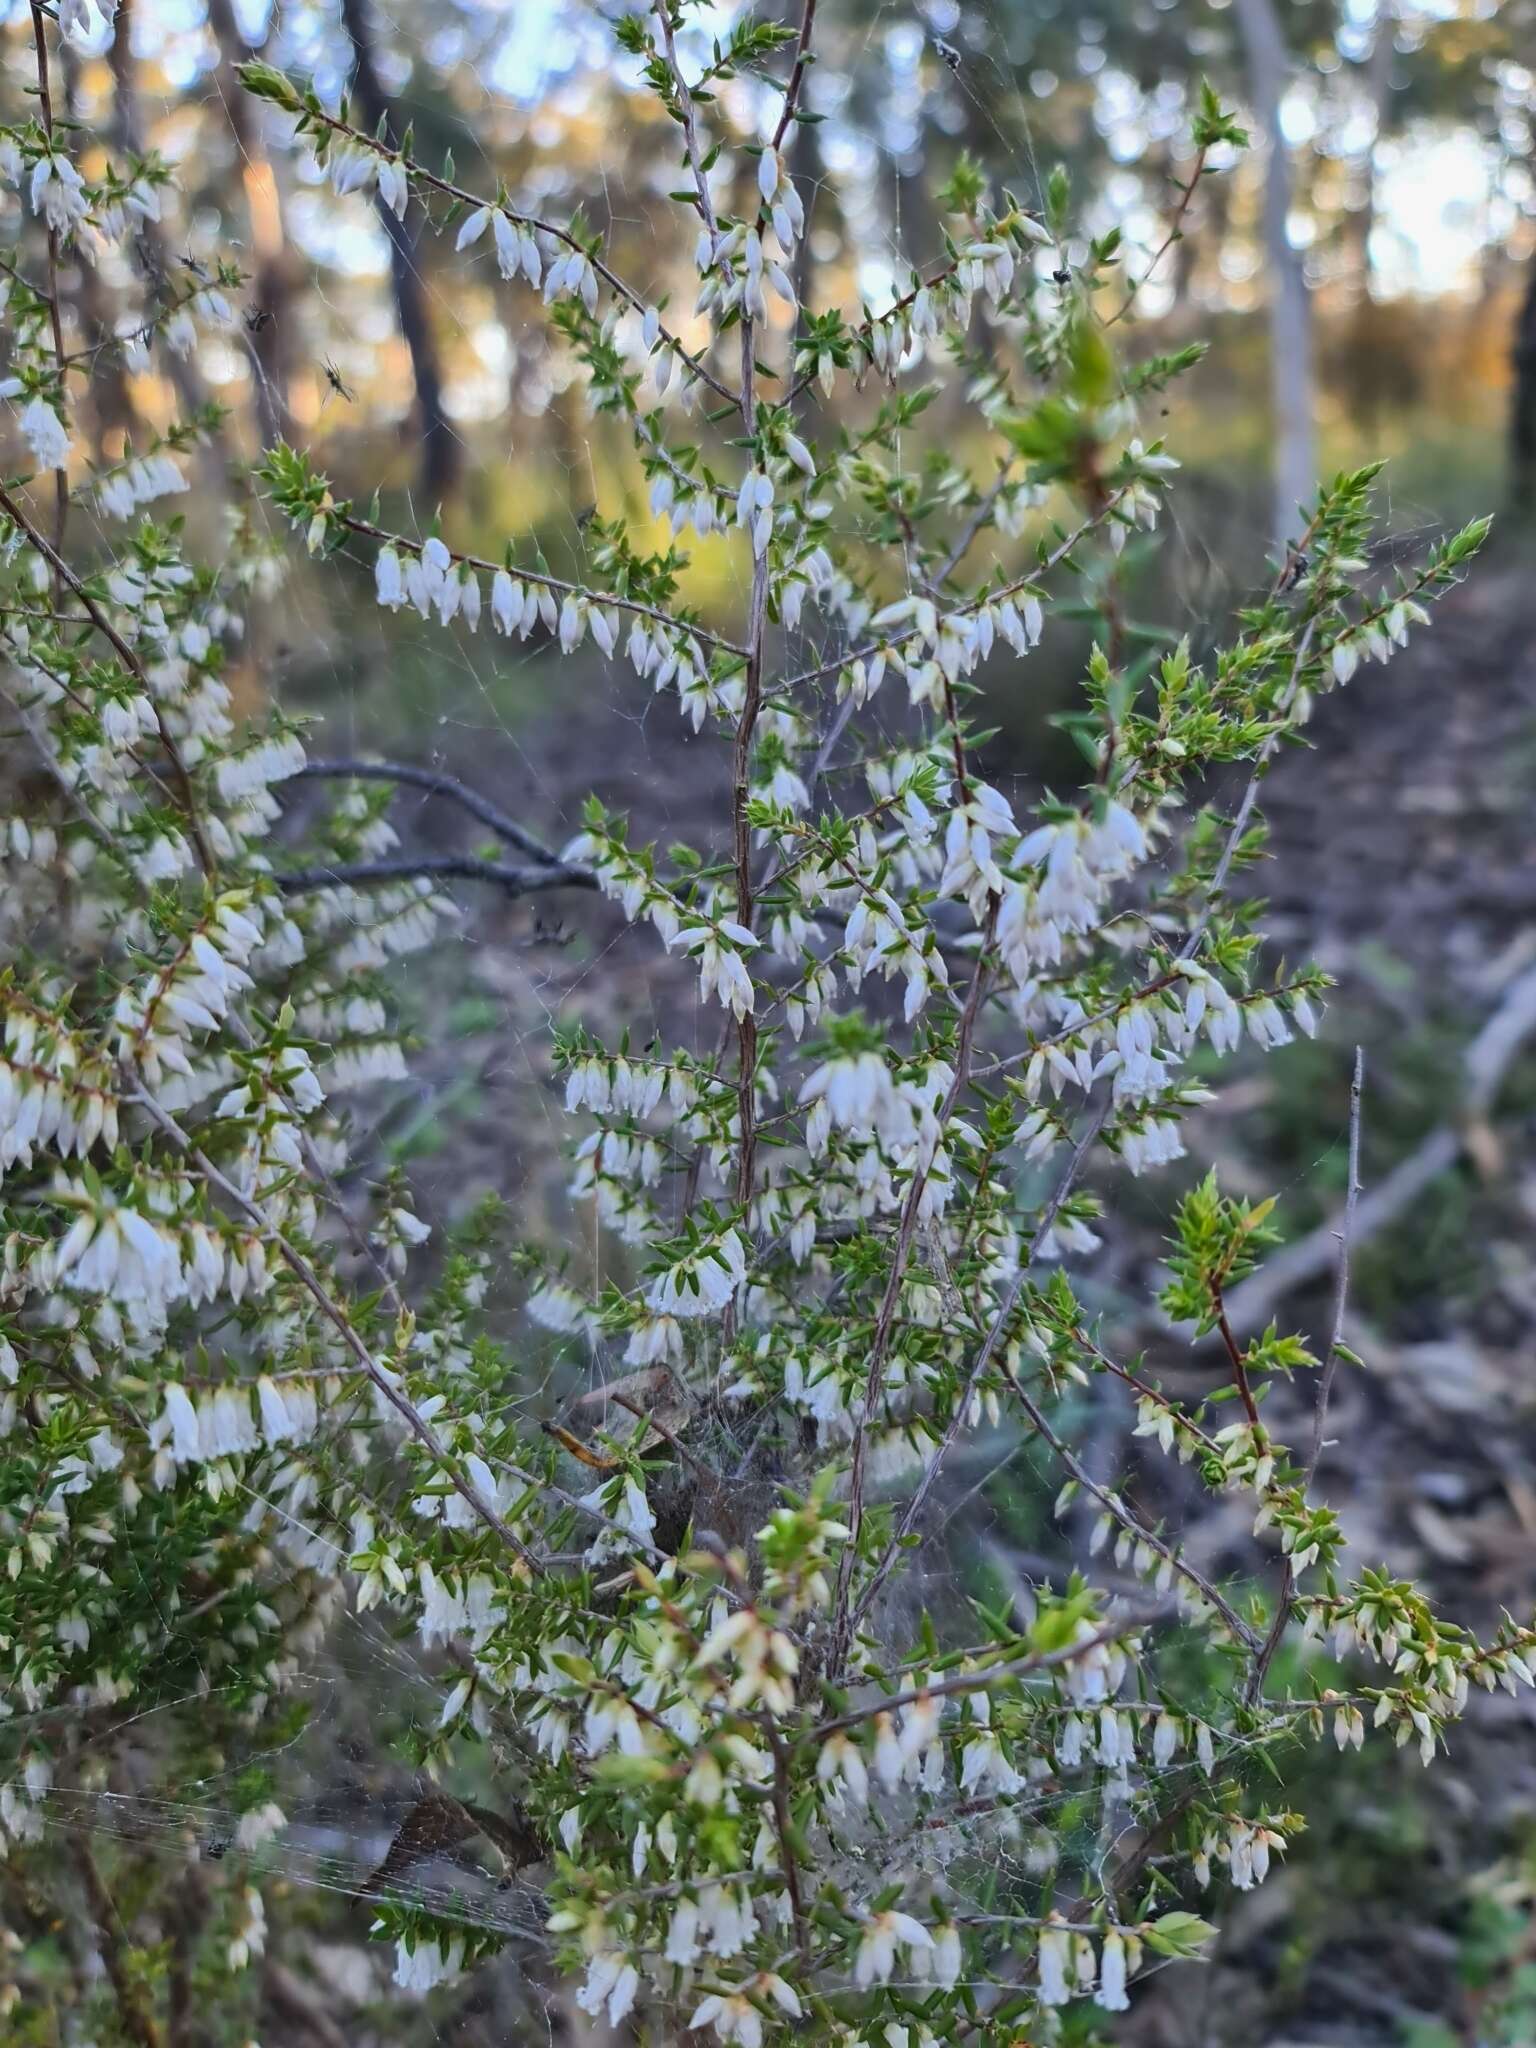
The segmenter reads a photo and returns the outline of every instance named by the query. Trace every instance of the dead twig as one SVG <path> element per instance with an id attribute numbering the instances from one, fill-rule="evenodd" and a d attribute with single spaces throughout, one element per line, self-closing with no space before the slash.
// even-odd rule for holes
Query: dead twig
<path id="1" fill-rule="evenodd" d="M 418 764 L 379 760 L 337 758 L 308 760 L 292 779 L 374 780 L 415 788 L 457 804 L 498 836 L 547 867 L 563 866 L 559 856 L 528 830 L 475 789 L 450 775 Z"/>
<path id="2" fill-rule="evenodd" d="M 1357 1045 L 1351 1084 L 1347 1190 L 1338 1245 L 1337 1279 L 1331 1332 L 1318 1384 L 1313 1438 L 1305 1467 L 1304 1488 L 1311 1488 L 1323 1448 L 1327 1413 L 1342 1343 L 1350 1276 L 1351 1245 L 1361 1187 L 1360 1162 L 1363 1095 L 1365 1064 L 1363 1047 Z"/>
<path id="3" fill-rule="evenodd" d="M 1355 1250 L 1406 1212 L 1424 1188 L 1454 1165 L 1488 1115 L 1510 1064 L 1536 1029 L 1536 971 L 1533 967 L 1513 982 L 1500 1006 L 1474 1038 L 1464 1056 L 1463 1106 L 1459 1118 L 1440 1124 L 1359 1203 L 1350 1230 Z M 1248 1327 L 1264 1325 L 1287 1295 L 1315 1280 L 1332 1268 L 1344 1223 L 1342 1210 L 1280 1252 L 1240 1284 L 1227 1300 L 1230 1314 Z"/>
<path id="4" fill-rule="evenodd" d="M 1351 1086 L 1348 1184 L 1341 1228 L 1337 1238 L 1337 1273 L 1331 1333 L 1319 1379 L 1312 1443 L 1304 1470 L 1303 1493 L 1310 1489 L 1323 1447 L 1327 1411 L 1342 1341 L 1349 1287 L 1351 1238 L 1358 1202 L 1364 1063 L 1363 1048 L 1357 1045 Z M 1250 1703 L 1261 1698 L 1267 1674 L 1288 1625 L 1296 1575 L 1290 1557 L 1285 1558 L 1273 1619 L 1248 1681 L 1247 1696 Z"/>
<path id="5" fill-rule="evenodd" d="M 466 879 L 494 884 L 511 898 L 561 888 L 595 890 L 599 884 L 590 870 L 564 865 L 517 868 L 500 862 L 459 855 L 426 855 L 333 864 L 276 872 L 271 879 L 286 893 L 293 894 L 340 886 L 362 886 L 414 879 Z"/>

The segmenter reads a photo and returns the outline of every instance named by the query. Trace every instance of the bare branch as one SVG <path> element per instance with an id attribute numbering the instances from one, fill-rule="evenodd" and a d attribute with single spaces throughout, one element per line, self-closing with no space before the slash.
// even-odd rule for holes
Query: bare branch
<path id="1" fill-rule="evenodd" d="M 516 868 L 506 864 L 462 855 L 405 856 L 275 872 L 271 879 L 286 893 L 301 893 L 337 886 L 378 884 L 417 878 L 464 879 L 494 884 L 511 898 L 561 888 L 593 890 L 598 886 L 592 871 L 572 866 Z"/>
<path id="2" fill-rule="evenodd" d="M 73 1855 L 96 1934 L 103 1969 L 112 1988 L 123 2033 L 139 2048 L 160 2048 L 160 2034 L 153 2018 L 143 1985 L 134 1978 L 127 1961 L 123 1927 L 114 1902 L 96 1864 L 87 1838 L 78 1834 L 73 1845 Z"/>
<path id="3" fill-rule="evenodd" d="M 717 235 L 717 222 L 698 138 L 694 100 L 683 75 L 677 52 L 669 0 L 655 0 L 654 10 L 660 23 L 668 68 L 674 81 L 684 137 L 686 158 L 693 176 L 699 212 L 713 238 Z"/>
<path id="4" fill-rule="evenodd" d="M 1146 269 L 1129 285 L 1125 299 L 1117 311 L 1104 322 L 1105 326 L 1113 326 L 1132 311 L 1138 295 L 1156 272 L 1165 254 L 1182 236 L 1183 224 L 1206 166 L 1209 150 L 1202 146 L 1197 154 L 1192 174 L 1181 190 L 1168 231 L 1148 262 Z"/>
<path id="5" fill-rule="evenodd" d="M 1213 1584 L 1180 1554 L 1144 1525 L 1113 1492 L 1099 1485 L 1054 1430 L 1013 1369 L 1005 1364 L 1013 1389 L 1031 1422 L 1078 1486 L 1144 1545 L 1161 1557 L 1216 1613 L 1236 1641 L 1256 1651 L 1260 1639 Z"/>
<path id="6" fill-rule="evenodd" d="M 364 759 L 310 759 L 293 779 L 381 780 L 420 789 L 458 804 L 500 837 L 547 866 L 561 866 L 560 857 L 535 836 L 473 788 L 447 774 L 416 764 Z"/>
<path id="7" fill-rule="evenodd" d="M 1363 1046 L 1357 1046 L 1351 1083 L 1347 1189 L 1341 1229 L 1338 1238 L 1338 1265 L 1332 1329 L 1318 1385 L 1313 1439 L 1305 1467 L 1304 1488 L 1309 1489 L 1314 1478 L 1323 1448 L 1327 1414 L 1341 1346 L 1348 1298 L 1352 1236 L 1361 1188 L 1360 1173 L 1362 1113 L 1365 1061 Z"/>
<path id="8" fill-rule="evenodd" d="M 60 238 L 57 228 L 49 221 L 46 232 L 48 291 L 41 295 L 48 306 L 53 354 L 61 399 L 65 392 L 68 358 L 65 351 L 60 308 Z M 31 8 L 40 119 L 50 152 L 54 146 L 54 118 L 50 73 L 44 27 L 45 9 L 33 0 Z M 54 471 L 56 501 L 53 540 L 56 550 L 63 547 L 70 500 L 67 468 L 61 463 Z M 53 564 L 56 581 L 61 571 L 57 559 Z"/>
<path id="9" fill-rule="evenodd" d="M 1331 1335 L 1320 1374 L 1315 1407 L 1313 1435 L 1302 1482 L 1303 1494 L 1310 1490 L 1323 1447 L 1327 1412 L 1342 1342 L 1349 1286 L 1351 1239 L 1359 1193 L 1360 1143 L 1364 1064 L 1364 1049 L 1357 1045 L 1351 1084 L 1348 1181 L 1342 1226 L 1337 1237 L 1337 1274 Z M 1268 1671 L 1289 1623 L 1296 1574 L 1289 1555 L 1284 1562 L 1274 1615 L 1267 1635 L 1255 1661 L 1246 1690 L 1250 1703 L 1262 1695 Z"/>
<path id="10" fill-rule="evenodd" d="M 936 595 L 956 570 L 990 516 L 1009 479 L 1012 462 L 1011 456 L 1003 464 L 992 484 L 982 493 L 960 533 L 955 539 L 944 561 L 928 580 L 928 588 Z"/>
<path id="11" fill-rule="evenodd" d="M 793 65 L 786 89 L 783 106 L 773 137 L 773 146 L 777 151 L 795 117 L 805 77 L 811 58 L 817 0 L 805 0 Z"/>
<path id="12" fill-rule="evenodd" d="M 928 1175 L 920 1166 L 914 1172 L 901 1217 L 888 1278 L 877 1314 L 864 1386 L 856 1415 L 849 1483 L 849 1517 L 852 1533 L 840 1560 L 829 1672 L 840 1669 L 853 1635 L 891 1561 L 894 1545 L 889 1549 L 873 1582 L 850 1613 L 849 1599 L 862 1519 L 868 1430 L 883 1381 L 883 1373 Z M 946 1127 L 969 1083 L 975 1031 L 986 987 L 989 949 L 995 930 L 998 902 L 991 898 L 986 926 L 959 1029 L 953 1080 L 939 1113 L 940 1127 Z"/>
<path id="13" fill-rule="evenodd" d="M 763 646 L 768 594 L 768 558 L 766 549 L 755 546 L 745 652 L 746 664 L 743 698 L 734 733 L 732 756 L 732 846 L 736 894 L 735 919 L 751 931 L 754 908 L 752 838 L 748 820 L 753 739 L 763 700 Z M 756 1019 L 749 1006 L 737 1019 L 738 1060 L 737 1099 L 740 1130 L 735 1179 L 735 1200 L 744 1211 L 751 1205 L 756 1175 L 756 1094 L 758 1039 Z M 655 10 L 671 75 L 699 212 L 714 245 L 719 231 L 698 131 L 696 106 L 679 61 L 669 0 L 655 0 Z M 736 400 L 746 436 L 755 436 L 758 424 L 754 316 L 743 303 L 740 324 L 740 389 Z M 814 0 L 808 0 L 791 92 L 797 94 L 807 57 L 814 18 Z M 793 100 L 788 95 L 780 135 L 792 112 Z M 727 1315 L 727 1340 L 733 1325 Z"/>
<path id="14" fill-rule="evenodd" d="M 1536 969 L 1528 970 L 1511 985 L 1502 1003 L 1478 1033 L 1464 1054 L 1466 1120 L 1449 1121 L 1436 1128 L 1359 1202 L 1351 1227 L 1351 1243 L 1356 1249 L 1406 1211 L 1425 1188 L 1457 1162 L 1466 1142 L 1467 1124 L 1486 1118 L 1511 1061 L 1536 1030 Z M 1284 1248 L 1240 1284 L 1229 1297 L 1229 1311 L 1248 1325 L 1263 1324 L 1286 1294 L 1317 1279 L 1334 1265 L 1344 1219 L 1337 1213 L 1313 1231 Z"/>

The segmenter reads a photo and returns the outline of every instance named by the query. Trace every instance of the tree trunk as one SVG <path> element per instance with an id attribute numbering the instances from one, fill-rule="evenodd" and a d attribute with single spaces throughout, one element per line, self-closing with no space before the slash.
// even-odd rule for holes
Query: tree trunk
<path id="1" fill-rule="evenodd" d="M 262 446 L 293 438 L 289 406 L 294 345 L 287 320 L 299 287 L 298 268 L 284 233 L 280 196 L 274 168 L 264 144 L 256 106 L 235 77 L 235 67 L 256 52 L 242 38 L 230 0 L 207 0 L 208 21 L 220 51 L 217 81 L 240 162 L 249 226 L 254 318 L 251 335 L 258 437 Z"/>
<path id="2" fill-rule="evenodd" d="M 100 466 L 117 459 L 125 452 L 138 421 L 121 349 L 116 345 L 111 306 L 92 252 L 78 237 L 72 248 L 77 313 L 89 352 L 90 430 L 94 457 Z M 73 43 L 61 38 L 59 49 L 67 113 L 72 121 L 79 118 L 80 57 Z"/>
<path id="3" fill-rule="evenodd" d="M 132 48 L 132 0 L 119 0 L 108 58 L 114 85 L 113 101 L 115 138 L 123 157 L 144 155 L 145 141 Z M 159 223 L 145 218 L 138 223 L 134 250 L 150 289 L 150 295 L 161 307 L 186 285 L 188 273 L 178 265 L 173 268 L 166 237 Z M 189 419 L 208 405 L 208 392 L 195 360 L 162 347 L 165 369 L 176 391 L 182 416 Z M 204 460 L 208 475 L 214 476 L 224 443 L 221 431 L 208 437 L 212 460 Z"/>
<path id="4" fill-rule="evenodd" d="M 453 484 L 459 472 L 459 446 L 443 408 L 441 370 L 416 257 L 423 219 L 422 209 L 413 195 L 402 222 L 381 199 L 377 208 L 390 244 L 393 287 L 399 325 L 412 361 L 422 453 L 422 487 L 429 501 L 437 502 Z M 399 137 L 393 107 L 377 70 L 368 0 L 341 0 L 341 16 L 354 53 L 352 91 L 364 128 L 397 146 Z"/>
<path id="5" fill-rule="evenodd" d="M 1316 482 L 1315 383 L 1311 311 L 1301 257 L 1289 241 L 1287 226 L 1292 197 L 1290 167 L 1279 116 L 1290 60 L 1274 0 L 1235 0 L 1235 9 L 1245 49 L 1253 104 L 1268 145 L 1263 210 L 1263 236 L 1269 283 L 1270 362 L 1273 421 L 1273 540 L 1282 545 L 1298 531 L 1298 506 L 1310 498 Z"/>
<path id="6" fill-rule="evenodd" d="M 1346 211 L 1344 225 L 1349 257 L 1350 284 L 1359 303 L 1367 303 L 1372 295 L 1372 269 L 1370 242 L 1377 216 L 1376 193 L 1377 156 L 1389 113 L 1395 21 L 1385 0 L 1378 0 L 1373 37 L 1369 52 L 1360 67 L 1372 111 L 1372 134 L 1360 166 L 1361 188 L 1359 205 Z"/>
<path id="7" fill-rule="evenodd" d="M 1536 259 L 1530 263 L 1530 277 L 1517 318 L 1511 355 L 1514 374 L 1510 423 L 1510 497 L 1513 510 L 1527 518 L 1536 512 Z"/>

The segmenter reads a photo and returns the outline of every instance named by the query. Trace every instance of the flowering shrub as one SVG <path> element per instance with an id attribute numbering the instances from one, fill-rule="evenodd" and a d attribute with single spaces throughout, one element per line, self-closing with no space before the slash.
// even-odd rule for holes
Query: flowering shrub
<path id="1" fill-rule="evenodd" d="M 1080 234 L 1061 178 L 1029 207 L 962 167 L 949 186 L 943 251 L 883 308 L 796 309 L 793 256 L 809 223 L 785 158 L 813 54 L 814 5 L 797 32 L 749 21 L 712 49 L 666 1 L 616 34 L 677 132 L 698 302 L 670 311 L 615 275 L 596 234 L 458 184 L 261 64 L 243 75 L 348 204 L 419 197 L 439 233 L 546 307 L 599 409 L 628 424 L 667 543 L 599 517 L 588 528 L 591 583 L 564 582 L 514 543 L 495 561 L 357 509 L 295 448 L 267 449 L 259 479 L 314 557 L 364 554 L 382 607 L 625 662 L 719 748 L 723 839 L 659 853 L 595 804 L 563 851 L 469 792 L 507 859 L 412 862 L 386 822 L 392 770 L 356 763 L 301 869 L 270 838 L 305 747 L 282 717 L 239 725 L 221 670 L 283 564 L 241 519 L 213 564 L 146 508 L 180 491 L 198 421 L 102 470 L 81 449 L 60 264 L 177 204 L 158 160 L 98 161 L 51 113 L 55 37 L 97 33 L 91 7 L 34 8 L 39 94 L 1 144 L 16 259 L 5 288 L 15 472 L 2 489 L 4 692 L 52 793 L 3 820 L 9 971 L 0 992 L 3 1835 L 36 1879 L 85 1900 L 107 1967 L 98 1997 L 130 2040 L 155 2041 L 174 1908 L 151 1890 L 124 1927 L 82 1838 L 63 1856 L 47 1827 L 59 1801 L 110 1785 L 127 1731 L 188 1694 L 205 1701 L 189 1753 L 254 1754 L 342 1603 L 385 1610 L 434 1675 L 441 1707 L 419 1758 L 443 1782 L 475 1740 L 495 1744 L 500 1814 L 439 1798 L 386 1870 L 475 1828 L 544 1890 L 547 1941 L 590 2015 L 649 2015 L 745 2048 L 791 2029 L 846 2043 L 1050 2037 L 1074 2000 L 1117 2013 L 1153 1958 L 1199 1955 L 1212 1883 L 1257 1884 L 1294 1829 L 1272 1767 L 1298 1737 L 1360 1745 L 1369 1725 L 1431 1757 L 1473 1687 L 1528 1680 L 1535 1638 L 1511 1624 L 1480 1645 L 1386 1572 L 1354 1572 L 1309 1484 L 1317 1456 L 1272 1435 L 1264 1399 L 1276 1374 L 1318 1377 L 1317 1434 L 1341 1346 L 1231 1327 L 1224 1298 L 1269 1242 L 1268 1210 L 1202 1182 L 1178 1206 L 1164 1311 L 1225 1347 L 1228 1383 L 1190 1404 L 1114 1353 L 1071 1279 L 1122 1179 L 1167 1165 L 1219 1055 L 1314 1029 L 1323 976 L 1268 967 L 1252 907 L 1231 892 L 1259 850 L 1258 782 L 1317 696 L 1404 641 L 1478 546 L 1475 526 L 1382 586 L 1367 553 L 1371 471 L 1339 477 L 1308 511 L 1287 571 L 1207 665 L 1178 648 L 1141 677 L 1109 624 L 1074 721 L 1086 779 L 1022 817 L 978 765 L 978 696 L 988 675 L 1020 676 L 1075 579 L 1159 519 L 1175 465 L 1138 414 L 1192 358 L 1119 358 L 1120 238 Z M 424 1227 L 395 1183 L 362 1228 L 341 1201 L 347 1090 L 403 1073 L 390 970 L 439 929 L 445 870 L 517 893 L 598 888 L 697 970 L 703 1052 L 557 1037 L 576 1163 L 573 1192 L 624 1250 L 603 1292 L 529 1251 L 515 1265 L 538 1347 L 596 1356 L 611 1396 L 586 1441 L 512 1408 L 518 1366 L 481 1328 L 492 1240 L 473 1228 L 420 1286 Z M 1008 1419 L 1040 1442 L 1118 1569 L 971 1619 L 920 1613 L 906 1568 L 955 1445 Z M 1262 1595 L 1222 1587 L 1073 1452 L 1062 1400 L 1104 1375 L 1134 1395 L 1139 1434 L 1248 1507 L 1279 1553 Z M 237 1978 L 268 1939 L 258 1853 L 287 1823 L 254 1771 L 229 1859 L 204 1858 L 206 1966 Z M 976 319 L 1001 343 L 977 407 L 997 453 L 984 485 L 947 456 L 903 464 L 945 349 L 966 375 Z M 480 1961 L 502 1931 L 370 1885 L 402 1990 L 418 1993 Z M 240 278 L 197 263 L 122 316 L 124 351 L 184 350 L 236 315 Z M 739 628 L 709 628 L 681 598 L 687 532 L 732 535 L 748 596 Z M 1269 1684 L 1290 1629 L 1349 1658 L 1349 1690 Z M 1208 94 L 1194 120 L 1197 180 L 1243 137 Z M 18 1969 L 5 1992 L 14 2028 L 45 2024 L 46 1990 Z M 847 427 L 822 428 L 815 395 L 853 390 Z"/>

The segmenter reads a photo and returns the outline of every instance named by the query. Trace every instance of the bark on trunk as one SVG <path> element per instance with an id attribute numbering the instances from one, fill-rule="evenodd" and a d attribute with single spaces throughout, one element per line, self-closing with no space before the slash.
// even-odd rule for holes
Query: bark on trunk
<path id="1" fill-rule="evenodd" d="M 413 196 L 401 221 L 381 199 L 377 208 L 390 243 L 392 277 L 398 322 L 412 362 L 422 454 L 422 486 L 430 502 L 441 498 L 455 481 L 459 470 L 459 446 L 443 408 L 441 368 L 416 257 L 424 215 Z M 394 110 L 377 69 L 368 0 L 341 0 L 341 17 L 354 53 L 352 93 L 365 130 L 384 134 L 393 146 L 399 139 Z"/>
<path id="2" fill-rule="evenodd" d="M 1263 211 L 1263 233 L 1269 289 L 1270 356 L 1273 423 L 1273 540 L 1282 545 L 1299 530 L 1298 506 L 1312 496 L 1316 478 L 1314 411 L 1315 383 L 1311 311 L 1301 257 L 1288 240 L 1287 223 L 1292 201 L 1290 166 L 1279 119 L 1290 59 L 1273 0 L 1234 0 L 1245 51 L 1253 104 L 1268 144 Z"/>
<path id="3" fill-rule="evenodd" d="M 1512 351 L 1513 385 L 1510 424 L 1510 496 L 1513 510 L 1526 518 L 1536 513 L 1536 261 L 1532 261 L 1528 285 L 1517 317 Z"/>

